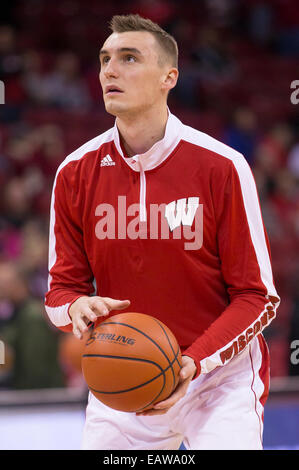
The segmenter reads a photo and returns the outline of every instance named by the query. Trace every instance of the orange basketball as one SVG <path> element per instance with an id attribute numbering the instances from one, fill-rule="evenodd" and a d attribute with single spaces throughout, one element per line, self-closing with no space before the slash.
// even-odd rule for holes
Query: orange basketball
<path id="1" fill-rule="evenodd" d="M 175 337 L 168 327 L 156 318 L 140 313 L 123 313 L 109 317 L 93 330 L 85 345 L 82 356 L 82 371 L 87 384 L 94 396 L 106 405 L 117 410 L 129 412 L 135 412 L 150 408 L 156 403 L 166 399 L 177 386 L 181 367 L 181 355 L 180 348 Z"/>

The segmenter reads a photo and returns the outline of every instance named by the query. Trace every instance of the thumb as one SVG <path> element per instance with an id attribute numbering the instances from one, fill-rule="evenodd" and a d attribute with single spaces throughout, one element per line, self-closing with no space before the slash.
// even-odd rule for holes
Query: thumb
<path id="1" fill-rule="evenodd" d="M 194 376 L 194 370 L 195 364 L 192 358 L 191 360 L 189 357 L 183 356 L 182 362 L 183 364 L 181 365 L 183 365 L 180 371 L 180 376 L 182 380 L 185 380 Z"/>
<path id="2" fill-rule="evenodd" d="M 181 379 L 184 380 L 188 377 L 189 373 L 188 375 L 188 370 L 186 370 L 186 366 L 185 366 L 180 370 L 180 374 L 179 374 Z"/>

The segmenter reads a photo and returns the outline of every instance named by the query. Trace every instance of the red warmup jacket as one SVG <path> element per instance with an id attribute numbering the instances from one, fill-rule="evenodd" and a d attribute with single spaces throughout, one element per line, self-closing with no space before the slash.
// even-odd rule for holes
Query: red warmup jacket
<path id="1" fill-rule="evenodd" d="M 157 317 L 171 329 L 177 338 L 183 353 L 193 358 L 197 366 L 197 374 L 206 373 L 225 364 L 246 347 L 249 342 L 264 329 L 275 316 L 280 300 L 273 283 L 268 241 L 264 227 L 254 178 L 244 157 L 236 151 L 206 134 L 185 125 L 169 112 L 164 138 L 144 154 L 128 158 L 121 144 L 117 125 L 86 143 L 67 157 L 58 168 L 54 184 L 51 205 L 49 249 L 49 285 L 45 301 L 46 312 L 53 323 L 65 332 L 73 330 L 67 309 L 81 295 L 96 295 L 132 301 L 127 311 L 141 312 Z"/>

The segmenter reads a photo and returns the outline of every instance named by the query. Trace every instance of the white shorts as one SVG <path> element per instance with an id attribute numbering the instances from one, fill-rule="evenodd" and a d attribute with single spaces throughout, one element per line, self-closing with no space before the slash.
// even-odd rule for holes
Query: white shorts
<path id="1" fill-rule="evenodd" d="M 262 449 L 263 419 L 264 404 L 268 394 L 269 366 L 269 355 L 267 346 L 261 333 L 240 353 L 227 364 L 214 370 L 210 373 L 201 375 L 191 382 L 186 395 L 181 399 L 164 415 L 150 416 L 137 416 L 133 413 L 120 412 L 105 406 L 90 393 L 86 413 L 86 420 L 83 432 L 82 449 L 97 450 L 177 450 L 183 444 L 187 450 L 229 450 L 253 450 Z"/>

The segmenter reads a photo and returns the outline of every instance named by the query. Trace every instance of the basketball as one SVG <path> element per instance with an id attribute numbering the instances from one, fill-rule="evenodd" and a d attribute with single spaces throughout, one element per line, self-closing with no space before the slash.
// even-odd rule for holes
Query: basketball
<path id="1" fill-rule="evenodd" d="M 93 330 L 85 345 L 82 355 L 82 371 L 89 389 L 97 399 L 106 405 L 116 410 L 128 412 L 135 412 L 144 410 L 165 399 L 171 394 L 178 384 L 181 365 L 181 353 L 180 348 L 174 335 L 167 326 L 157 319 L 145 314 L 132 312 L 114 315 L 105 320 Z"/>

